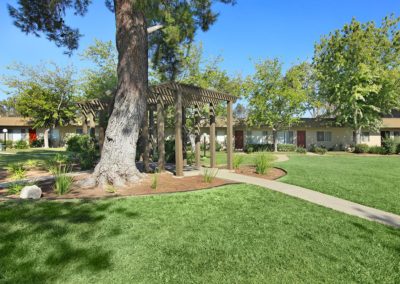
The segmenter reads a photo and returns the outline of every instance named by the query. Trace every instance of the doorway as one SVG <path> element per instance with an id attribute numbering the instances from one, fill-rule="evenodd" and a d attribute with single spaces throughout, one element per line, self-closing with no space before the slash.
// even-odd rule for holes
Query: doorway
<path id="1" fill-rule="evenodd" d="M 235 149 L 243 149 L 244 143 L 244 141 L 243 130 L 235 130 Z"/>
<path id="2" fill-rule="evenodd" d="M 306 131 L 297 131 L 297 146 L 299 147 L 306 148 Z"/>

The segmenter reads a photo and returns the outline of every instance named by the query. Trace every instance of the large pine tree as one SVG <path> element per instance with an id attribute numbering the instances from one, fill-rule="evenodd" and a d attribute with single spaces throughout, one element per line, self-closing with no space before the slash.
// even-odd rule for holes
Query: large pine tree
<path id="1" fill-rule="evenodd" d="M 115 13 L 116 25 L 116 44 L 118 52 L 118 84 L 113 111 L 109 120 L 100 162 L 96 167 L 94 177 L 99 185 L 112 184 L 120 186 L 137 181 L 141 176 L 136 167 L 135 162 L 136 146 L 140 125 L 146 109 L 146 100 L 148 85 L 148 52 L 150 47 L 155 60 L 170 59 L 176 46 L 186 41 L 192 41 L 196 32 L 199 28 L 205 31 L 216 21 L 218 15 L 212 9 L 213 0 L 106 0 L 105 3 L 110 10 Z M 7 6 L 16 26 L 24 32 L 39 35 L 43 34 L 50 40 L 60 47 L 65 47 L 68 54 L 77 49 L 80 36 L 79 30 L 71 27 L 64 20 L 68 11 L 72 11 L 76 14 L 84 16 L 91 4 L 91 0 L 19 0 L 16 6 Z M 219 0 L 219 2 L 233 4 L 236 0 Z"/>

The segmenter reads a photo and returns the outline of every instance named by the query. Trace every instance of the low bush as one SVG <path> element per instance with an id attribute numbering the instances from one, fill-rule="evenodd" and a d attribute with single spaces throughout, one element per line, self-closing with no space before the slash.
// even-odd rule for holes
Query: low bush
<path id="1" fill-rule="evenodd" d="M 9 149 L 13 148 L 14 144 L 12 140 L 8 140 L 4 143 L 4 140 L 0 140 L 0 144 L 3 144 L 4 145 L 5 143 L 6 148 Z"/>
<path id="2" fill-rule="evenodd" d="M 397 143 L 396 152 L 398 154 L 400 154 L 400 142 L 398 145 Z"/>
<path id="3" fill-rule="evenodd" d="M 218 169 L 213 169 L 205 168 L 203 172 L 203 181 L 207 183 L 211 183 L 213 181 L 216 176 L 218 172 Z"/>
<path id="4" fill-rule="evenodd" d="M 23 179 L 26 175 L 26 171 L 23 164 L 21 163 L 10 163 L 12 164 L 8 164 L 6 168 L 8 172 L 11 176 L 11 179 L 16 180 L 18 180 Z"/>
<path id="5" fill-rule="evenodd" d="M 41 139 L 37 139 L 30 141 L 30 147 L 33 148 L 38 148 L 43 147 L 44 143 L 44 139 L 43 138 Z"/>
<path id="6" fill-rule="evenodd" d="M 384 150 L 384 154 L 394 154 L 396 151 L 396 144 L 394 140 L 390 138 L 385 138 L 382 142 L 382 147 Z"/>
<path id="7" fill-rule="evenodd" d="M 267 170 L 269 167 L 269 160 L 267 156 L 263 154 L 264 155 L 260 155 L 255 158 L 256 173 L 259 174 L 265 174 Z"/>
<path id="8" fill-rule="evenodd" d="M 296 152 L 302 154 L 306 154 L 307 152 L 306 148 L 301 147 L 297 147 L 299 148 L 296 148 Z"/>
<path id="9" fill-rule="evenodd" d="M 369 147 L 368 153 L 373 154 L 385 154 L 385 150 L 381 147 L 379 146 L 373 146 Z"/>
<path id="10" fill-rule="evenodd" d="M 221 151 L 223 147 L 222 148 L 222 144 L 217 141 L 216 141 L 215 145 L 216 147 L 215 148 L 217 152 Z"/>
<path id="11" fill-rule="evenodd" d="M 28 149 L 29 147 L 28 142 L 24 140 L 20 140 L 16 142 L 14 146 L 15 149 Z"/>
<path id="12" fill-rule="evenodd" d="M 296 146 L 293 144 L 278 144 L 277 147 L 278 151 L 281 152 L 294 152 L 296 150 Z"/>
<path id="13" fill-rule="evenodd" d="M 249 143 L 245 145 L 244 150 L 244 151 L 248 153 L 257 152 L 266 152 L 266 151 L 270 152 L 274 151 L 274 147 L 273 144 L 253 144 Z"/>
<path id="14" fill-rule="evenodd" d="M 240 165 L 243 163 L 244 159 L 243 155 L 237 154 L 239 155 L 235 155 L 233 161 L 233 165 L 234 169 L 239 169 Z"/>
<path id="15" fill-rule="evenodd" d="M 88 135 L 76 135 L 69 138 L 67 142 L 67 151 L 72 153 L 73 158 L 80 164 L 81 169 L 85 170 L 93 168 L 95 162 L 99 154 L 94 139 Z"/>
<path id="16" fill-rule="evenodd" d="M 354 153 L 368 153 L 369 149 L 369 146 L 366 144 L 356 144 L 354 149 Z"/>
<path id="17" fill-rule="evenodd" d="M 7 194 L 10 195 L 19 194 L 25 185 L 24 183 L 13 183 L 9 185 L 7 189 Z"/>
<path id="18" fill-rule="evenodd" d="M 322 155 L 326 154 L 327 150 L 323 145 L 319 146 L 318 146 L 315 144 L 311 144 L 309 151 L 315 153 Z"/>

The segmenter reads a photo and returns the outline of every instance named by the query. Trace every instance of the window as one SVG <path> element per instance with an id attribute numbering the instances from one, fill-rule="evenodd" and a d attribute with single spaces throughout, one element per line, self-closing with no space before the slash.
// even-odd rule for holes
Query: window
<path id="1" fill-rule="evenodd" d="M 370 136 L 369 132 L 362 132 L 361 137 L 361 142 L 369 142 L 370 140 Z"/>
<path id="2" fill-rule="evenodd" d="M 267 143 L 267 131 L 253 130 L 251 131 L 247 131 L 247 136 L 246 136 L 248 145 L 249 144 L 263 144 Z"/>
<path id="3" fill-rule="evenodd" d="M 392 132 L 394 133 L 394 139 L 396 142 L 400 142 L 400 131 L 396 131 Z"/>
<path id="4" fill-rule="evenodd" d="M 320 142 L 330 142 L 331 140 L 331 132 L 319 131 L 317 131 L 317 141 Z"/>
<path id="5" fill-rule="evenodd" d="M 293 131 L 278 131 L 277 136 L 277 140 L 278 144 L 293 144 Z"/>

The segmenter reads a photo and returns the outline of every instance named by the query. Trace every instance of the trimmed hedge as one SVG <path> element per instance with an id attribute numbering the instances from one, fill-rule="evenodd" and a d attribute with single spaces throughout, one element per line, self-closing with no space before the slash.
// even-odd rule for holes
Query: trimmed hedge
<path id="1" fill-rule="evenodd" d="M 357 153 L 368 153 L 369 149 L 369 146 L 366 144 L 356 144 L 355 147 L 354 152 Z"/>
<path id="2" fill-rule="evenodd" d="M 266 151 L 273 152 L 274 150 L 274 145 L 272 144 L 252 144 L 248 143 L 250 144 L 246 144 L 244 148 L 244 151 L 248 153 L 257 152 L 262 152 Z"/>
<path id="3" fill-rule="evenodd" d="M 390 138 L 387 138 L 382 141 L 382 147 L 384 150 L 384 154 L 395 154 L 396 152 L 396 144 L 394 140 Z"/>
<path id="4" fill-rule="evenodd" d="M 373 154 L 385 154 L 385 151 L 383 147 L 377 146 L 373 146 L 369 147 L 368 153 Z"/>
<path id="5" fill-rule="evenodd" d="M 294 152 L 296 150 L 296 146 L 293 144 L 278 144 L 277 147 L 279 152 Z"/>

